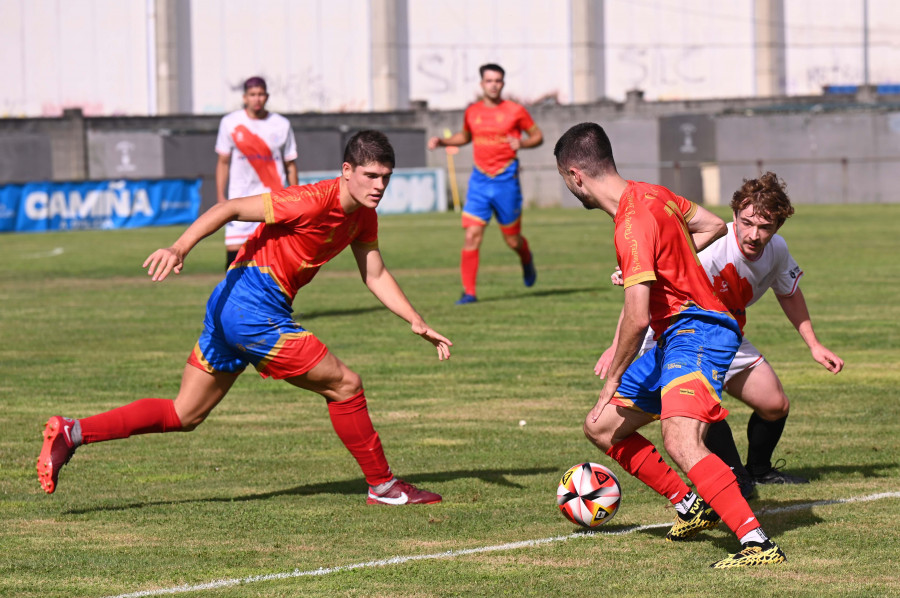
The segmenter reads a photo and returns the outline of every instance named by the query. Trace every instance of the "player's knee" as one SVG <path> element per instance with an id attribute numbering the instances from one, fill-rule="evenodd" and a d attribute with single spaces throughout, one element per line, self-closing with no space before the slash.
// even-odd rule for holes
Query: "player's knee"
<path id="1" fill-rule="evenodd" d="M 770 421 L 775 421 L 788 416 L 790 405 L 788 398 L 782 392 L 780 396 L 767 405 L 756 410 L 757 414 L 764 419 Z"/>
<path id="2" fill-rule="evenodd" d="M 338 393 L 346 397 L 351 397 L 357 394 L 363 390 L 363 387 L 361 378 L 355 371 L 345 368 L 344 374 L 339 384 L 340 388 L 338 389 Z"/>
<path id="3" fill-rule="evenodd" d="M 612 439 L 612 433 L 601 426 L 597 426 L 597 422 L 591 422 L 590 415 L 584 420 L 583 431 L 587 439 L 604 452 L 608 451 L 613 444 Z"/>
<path id="4" fill-rule="evenodd" d="M 521 244 L 521 236 L 517 235 L 512 235 L 504 234 L 504 239 L 509 248 L 514 250 L 518 250 Z"/>

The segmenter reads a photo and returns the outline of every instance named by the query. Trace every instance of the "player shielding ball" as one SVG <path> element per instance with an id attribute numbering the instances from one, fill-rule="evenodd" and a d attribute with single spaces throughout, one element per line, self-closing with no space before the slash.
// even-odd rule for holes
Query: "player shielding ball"
<path id="1" fill-rule="evenodd" d="M 623 179 L 616 170 L 611 144 L 603 128 L 594 123 L 583 123 L 570 128 L 558 141 L 554 150 L 559 171 L 567 187 L 588 209 L 602 209 L 614 219 L 616 256 L 624 277 L 624 311 L 618 345 L 597 403 L 587 415 L 583 428 L 588 439 L 621 465 L 623 469 L 671 501 L 678 515 L 666 538 L 670 541 L 683 541 L 723 520 L 739 539 L 743 549 L 711 565 L 716 568 L 744 567 L 784 562 L 784 552 L 767 536 L 741 493 L 732 470 L 704 446 L 703 439 L 709 424 L 726 418 L 728 411 L 721 406 L 722 379 L 741 342 L 740 326 L 716 296 L 695 253 L 725 233 L 725 224 L 717 216 L 660 186 Z M 651 442 L 637 432 L 642 426 L 659 419 L 666 450 L 697 488 L 694 493 L 666 463 Z M 633 362 L 648 326 L 653 328 L 658 347 Z"/>
<path id="2" fill-rule="evenodd" d="M 533 287 L 537 276 L 528 240 L 521 234 L 522 196 L 519 178 L 518 150 L 536 147 L 542 144 L 544 136 L 525 108 L 518 103 L 502 98 L 505 72 L 498 64 L 486 64 L 480 67 L 482 99 L 470 105 L 465 112 L 463 130 L 447 138 L 431 137 L 427 144 L 430 150 L 443 146 L 461 146 L 473 141 L 474 167 L 468 183 L 466 203 L 463 210 L 462 226 L 466 230 L 460 265 L 463 293 L 456 304 L 467 304 L 477 301 L 476 288 L 480 250 L 485 228 L 495 213 L 505 242 L 519 256 L 525 287 Z"/>
<path id="3" fill-rule="evenodd" d="M 350 245 L 366 287 L 391 311 L 409 323 L 413 332 L 436 346 L 439 360 L 449 359 L 451 342 L 428 326 L 411 304 L 384 264 L 378 246 L 376 208 L 383 197 L 395 163 L 393 149 L 384 133 L 363 130 L 352 137 L 346 147 L 340 176 L 336 179 L 233 200 L 215 205 L 196 220 L 171 247 L 156 250 L 143 263 L 153 281 L 164 281 L 170 273 L 181 273 L 185 257 L 198 242 L 231 221 L 264 222 L 245 243 L 223 281 L 214 290 L 208 302 L 203 332 L 189 357 L 176 400 L 148 398 L 90 417 L 76 420 L 53 415 L 47 423 L 37 468 L 40 484 L 47 493 L 56 491 L 59 471 L 81 444 L 124 438 L 136 434 L 189 431 L 197 427 L 219 403 L 248 364 L 252 364 L 261 376 L 284 380 L 297 387 L 316 392 L 325 398 L 333 427 L 362 470 L 369 485 L 367 503 L 393 505 L 441 502 L 441 496 L 418 488 L 394 477 L 370 418 L 361 379 L 316 337 L 292 319 L 292 302 L 299 289 L 309 283 L 321 267 Z"/>
<path id="4" fill-rule="evenodd" d="M 783 182 L 774 173 L 768 172 L 758 178 L 746 180 L 732 196 L 733 221 L 727 224 L 727 234 L 699 253 L 699 258 L 718 296 L 744 329 L 747 310 L 771 288 L 785 314 L 807 345 L 813 358 L 830 372 L 836 374 L 842 370 L 844 361 L 820 342 L 815 334 L 806 302 L 799 285 L 803 272 L 788 250 L 787 241 L 776 233 L 794 212 Z M 771 365 L 748 339 L 744 338 L 725 376 L 725 390 L 755 410 L 747 424 L 748 453 L 745 468 L 735 446 L 730 428 L 725 420 L 711 424 L 705 440 L 707 447 L 722 458 L 737 473 L 746 497 L 754 484 L 803 484 L 808 480 L 773 467 L 772 458 L 785 426 L 790 404 L 780 380 Z M 604 378 L 609 368 L 616 346 L 616 338 L 596 363 L 595 373 Z M 648 331 L 641 349 L 642 354 L 655 348 L 652 331 Z M 621 272 L 613 273 L 613 283 L 622 284 Z"/>

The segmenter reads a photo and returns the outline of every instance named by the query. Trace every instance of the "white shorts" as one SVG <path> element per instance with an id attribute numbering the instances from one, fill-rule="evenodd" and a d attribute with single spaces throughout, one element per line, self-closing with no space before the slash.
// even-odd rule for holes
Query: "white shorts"
<path id="1" fill-rule="evenodd" d="M 242 245 L 261 223 L 257 222 L 252 222 L 232 221 L 225 224 L 225 246 L 238 245 Z"/>
<path id="2" fill-rule="evenodd" d="M 732 377 L 744 371 L 755 367 L 766 360 L 757 349 L 745 336 L 733 360 L 725 377 L 724 383 L 727 384 Z M 652 339 L 652 330 L 648 330 L 648 332 L 644 339 L 644 342 L 638 354 L 641 355 L 655 348 L 657 343 Z"/>

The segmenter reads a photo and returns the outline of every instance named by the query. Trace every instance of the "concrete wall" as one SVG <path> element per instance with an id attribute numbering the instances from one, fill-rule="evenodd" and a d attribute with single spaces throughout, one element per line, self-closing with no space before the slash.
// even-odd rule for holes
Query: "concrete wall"
<path id="1" fill-rule="evenodd" d="M 770 169 L 786 180 L 793 200 L 802 203 L 900 202 L 894 190 L 896 174 L 900 169 L 900 96 L 866 96 L 868 104 L 853 96 L 833 96 L 680 102 L 645 102 L 635 94 L 622 104 L 608 101 L 574 105 L 539 104 L 527 107 L 546 137 L 543 146 L 520 152 L 523 193 L 527 206 L 580 205 L 569 194 L 558 175 L 552 151 L 558 137 L 572 125 L 586 121 L 601 122 L 611 138 L 619 171 L 627 178 L 663 184 L 693 200 L 726 203 L 742 180 Z M 220 116 L 183 116 L 124 118 L 84 118 L 78 111 L 70 111 L 65 118 L 0 120 L 0 183 L 33 180 L 79 180 L 87 178 L 203 177 L 204 207 L 214 200 L 214 140 Z M 347 138 L 362 127 L 385 130 L 395 146 L 399 167 L 447 167 L 445 151 L 426 152 L 427 137 L 461 129 L 463 110 L 438 111 L 419 105 L 410 110 L 394 112 L 326 114 L 288 114 L 298 141 L 300 171 L 331 170 L 339 165 Z M 471 144 L 454 156 L 454 171 L 463 199 L 472 166 Z"/>

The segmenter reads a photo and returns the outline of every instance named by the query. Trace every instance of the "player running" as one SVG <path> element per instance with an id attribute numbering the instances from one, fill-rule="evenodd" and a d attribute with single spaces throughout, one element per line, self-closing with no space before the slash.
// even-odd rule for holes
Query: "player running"
<path id="1" fill-rule="evenodd" d="M 484 228 L 495 213 L 505 241 L 510 248 L 518 254 L 522 268 L 525 287 L 533 287 L 537 276 L 528 242 L 521 232 L 522 195 L 519 180 L 517 150 L 537 147 L 543 143 L 543 135 L 525 108 L 519 104 L 501 97 L 505 72 L 498 64 L 486 64 L 480 67 L 482 99 L 470 105 L 465 112 L 463 130 L 447 138 L 431 137 L 427 144 L 430 150 L 443 146 L 461 146 L 473 141 L 474 166 L 468 185 L 462 220 L 465 236 L 460 265 L 463 292 L 458 305 L 476 302 L 476 282 L 479 265 L 479 252 L 484 234 Z M 528 136 L 522 139 L 523 132 Z"/>
<path id="2" fill-rule="evenodd" d="M 143 263 L 153 281 L 163 281 L 171 272 L 180 273 L 186 256 L 199 241 L 231 221 L 265 222 L 245 243 L 223 281 L 214 290 L 208 302 L 203 332 L 189 357 L 176 400 L 146 398 L 95 416 L 77 420 L 53 415 L 47 423 L 37 468 L 40 484 L 48 494 L 56 490 L 59 471 L 81 444 L 129 437 L 133 434 L 191 431 L 204 421 L 249 363 L 263 376 L 279 379 L 324 396 L 335 432 L 361 467 L 369 487 L 367 503 L 393 505 L 441 502 L 441 496 L 418 488 L 394 477 L 371 421 L 361 380 L 314 335 L 291 319 L 292 302 L 299 289 L 309 283 L 321 267 L 350 245 L 366 286 L 387 308 L 410 324 L 413 332 L 435 345 L 439 360 L 449 359 L 451 342 L 428 326 L 418 314 L 384 264 L 378 245 L 376 208 L 385 193 L 395 162 L 394 151 L 384 133 L 364 130 L 350 138 L 339 178 L 216 204 L 194 222 L 171 247 L 156 250 Z"/>
<path id="3" fill-rule="evenodd" d="M 789 252 L 786 241 L 777 232 L 794 211 L 784 185 L 774 173 L 768 172 L 757 179 L 745 180 L 732 199 L 733 221 L 727 225 L 728 233 L 700 252 L 699 258 L 718 296 L 743 328 L 746 321 L 746 309 L 757 301 L 771 288 L 788 318 L 809 348 L 813 359 L 835 375 L 843 369 L 844 361 L 822 344 L 814 332 L 807 306 L 799 285 L 803 272 Z M 754 345 L 745 337 L 724 379 L 726 391 L 755 410 L 747 424 L 748 447 L 746 470 L 736 449 L 730 428 L 726 420 L 710 424 L 705 441 L 707 447 L 722 458 L 736 472 L 745 497 L 752 491 L 752 484 L 804 484 L 809 480 L 772 467 L 772 456 L 784 429 L 789 410 L 789 402 L 777 374 Z M 595 373 L 602 378 L 606 375 L 616 349 L 616 338 L 602 355 L 595 366 Z M 640 354 L 651 350 L 656 346 L 651 330 L 647 332 Z M 612 278 L 614 283 L 622 285 L 621 273 L 617 271 Z"/>
<path id="4" fill-rule="evenodd" d="M 283 190 L 286 180 L 288 185 L 298 185 L 296 161 L 298 154 L 295 138 L 289 121 L 281 115 L 267 111 L 265 107 L 269 97 L 265 80 L 260 77 L 251 77 L 245 81 L 243 96 L 244 108 L 225 115 L 220 122 L 215 148 L 218 158 L 216 169 L 217 203 L 223 203 L 230 199 Z M 225 224 L 225 242 L 227 255 L 226 268 L 232 263 L 242 245 L 258 226 L 258 222 L 231 221 Z"/>
<path id="5" fill-rule="evenodd" d="M 588 414 L 583 427 L 587 437 L 628 472 L 672 502 L 678 515 L 666 538 L 670 541 L 682 541 L 718 524 L 718 514 L 739 539 L 743 549 L 711 565 L 716 568 L 755 566 L 786 561 L 784 552 L 767 536 L 741 493 L 732 470 L 704 446 L 703 438 L 710 423 L 723 420 L 729 412 L 721 406 L 722 379 L 741 342 L 740 326 L 716 297 L 696 254 L 696 248 L 703 248 L 725 233 L 725 224 L 717 216 L 660 186 L 624 180 L 616 170 L 610 142 L 602 127 L 594 123 L 583 123 L 570 128 L 559 140 L 554 149 L 559 171 L 570 191 L 589 209 L 601 208 L 614 219 L 616 258 L 624 274 L 624 311 L 618 345 L 597 403 Z M 696 487 L 694 493 L 665 462 L 651 442 L 637 432 L 642 426 L 660 418 L 665 449 Z M 658 346 L 632 363 L 648 325 L 653 328 Z"/>

